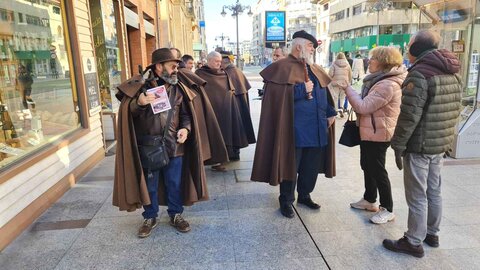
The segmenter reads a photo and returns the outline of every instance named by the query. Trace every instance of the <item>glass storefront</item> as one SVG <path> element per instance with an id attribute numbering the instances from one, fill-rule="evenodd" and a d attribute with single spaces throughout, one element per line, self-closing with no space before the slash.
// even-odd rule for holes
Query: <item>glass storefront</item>
<path id="1" fill-rule="evenodd" d="M 93 34 L 95 43 L 95 51 L 101 97 L 102 109 L 105 112 L 117 112 L 119 104 L 114 95 L 116 91 L 116 87 L 121 83 L 121 76 L 122 66 L 120 62 L 120 53 L 117 35 L 117 28 L 115 14 L 114 1 L 108 0 L 89 0 Z"/>
<path id="2" fill-rule="evenodd" d="M 15 0 L 11 1 L 0 1 L 0 170 L 13 163 L 25 157 L 42 147 L 57 140 L 80 126 L 75 90 L 72 83 L 71 76 L 70 61 L 65 34 L 66 25 L 64 15 L 60 1 L 28 0 L 30 1 Z"/>
<path id="3" fill-rule="evenodd" d="M 442 37 L 442 41 L 440 47 L 448 49 L 456 53 L 461 62 L 461 69 L 460 73 L 464 87 L 462 95 L 462 104 L 466 107 L 462 113 L 462 117 L 461 124 L 465 121 L 473 110 L 476 103 L 476 96 L 478 89 L 478 85 L 479 75 L 478 71 L 479 65 L 480 39 L 480 21 L 478 12 L 478 8 L 473 0 L 466 0 L 458 1 L 429 1 L 429 3 L 424 3 L 424 7 L 423 11 L 430 25 L 428 28 L 438 31 Z"/>

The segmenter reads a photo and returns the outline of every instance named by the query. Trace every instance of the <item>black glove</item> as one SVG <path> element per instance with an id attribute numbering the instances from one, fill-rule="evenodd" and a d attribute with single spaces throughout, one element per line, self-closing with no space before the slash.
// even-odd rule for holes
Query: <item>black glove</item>
<path id="1" fill-rule="evenodd" d="M 399 170 L 402 170 L 403 168 L 402 153 L 398 150 L 394 150 L 395 155 L 395 159 L 396 165 Z"/>

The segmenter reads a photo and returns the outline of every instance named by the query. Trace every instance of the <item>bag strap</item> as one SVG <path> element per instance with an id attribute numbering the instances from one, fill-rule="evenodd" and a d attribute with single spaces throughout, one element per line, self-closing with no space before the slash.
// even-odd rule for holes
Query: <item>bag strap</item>
<path id="1" fill-rule="evenodd" d="M 168 133 L 168 131 L 172 117 L 173 117 L 174 106 L 173 105 L 174 97 L 176 93 L 173 93 L 171 89 L 170 91 L 170 95 L 169 100 L 171 107 L 171 109 L 169 110 L 166 122 L 164 129 L 163 136 L 162 140 L 165 141 L 165 139 Z M 173 89 L 173 86 L 172 87 Z"/>

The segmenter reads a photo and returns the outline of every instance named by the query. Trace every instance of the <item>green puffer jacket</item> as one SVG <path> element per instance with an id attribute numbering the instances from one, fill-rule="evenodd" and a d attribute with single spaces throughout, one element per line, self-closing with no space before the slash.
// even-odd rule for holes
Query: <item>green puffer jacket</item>
<path id="1" fill-rule="evenodd" d="M 435 155 L 448 151 L 454 138 L 455 128 L 461 108 L 460 100 L 462 88 L 460 78 L 456 74 L 460 69 L 460 63 L 455 55 L 446 50 L 434 50 L 421 55 L 410 69 L 408 74 L 402 86 L 402 99 L 401 110 L 391 144 L 393 149 L 402 153 L 408 152 Z"/>

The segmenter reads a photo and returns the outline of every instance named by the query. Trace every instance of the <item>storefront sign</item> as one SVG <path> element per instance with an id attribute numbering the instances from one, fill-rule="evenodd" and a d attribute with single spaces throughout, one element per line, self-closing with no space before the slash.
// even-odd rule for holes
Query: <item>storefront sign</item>
<path id="1" fill-rule="evenodd" d="M 456 40 L 452 41 L 452 52 L 457 53 L 464 53 L 465 51 L 465 42 L 462 40 Z"/>
<path id="2" fill-rule="evenodd" d="M 286 40 L 285 21 L 285 11 L 265 11 L 266 25 L 266 42 L 279 42 L 279 41 L 283 42 Z"/>
<path id="3" fill-rule="evenodd" d="M 84 57 L 83 60 L 84 77 L 86 86 L 86 90 L 89 113 L 90 117 L 91 116 L 100 112 L 101 108 L 100 97 L 97 78 L 97 74 L 94 59 L 93 57 Z"/>

